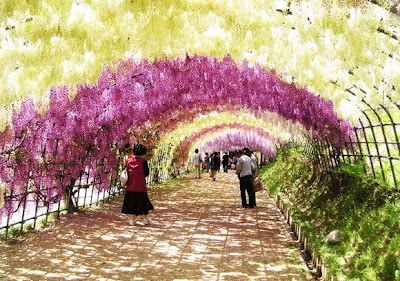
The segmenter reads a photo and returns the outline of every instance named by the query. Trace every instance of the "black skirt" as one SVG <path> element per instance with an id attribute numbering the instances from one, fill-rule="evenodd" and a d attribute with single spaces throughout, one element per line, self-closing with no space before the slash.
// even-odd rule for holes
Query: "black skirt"
<path id="1" fill-rule="evenodd" d="M 141 215 L 147 215 L 150 210 L 154 210 L 154 208 L 148 197 L 147 192 L 136 192 L 126 191 L 122 208 L 122 213 L 126 214 L 130 214 L 138 216 Z"/>

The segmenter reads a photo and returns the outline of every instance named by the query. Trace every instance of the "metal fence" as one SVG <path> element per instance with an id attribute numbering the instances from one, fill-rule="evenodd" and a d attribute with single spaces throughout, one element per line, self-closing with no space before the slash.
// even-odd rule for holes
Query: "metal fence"
<path id="1" fill-rule="evenodd" d="M 56 197 L 51 200 L 46 199 L 43 195 L 56 188 L 52 187 L 43 187 L 33 190 L 26 186 L 24 192 L 18 194 L 11 191 L 12 192 L 2 194 L 5 203 L 12 201 L 16 203 L 14 208 L 6 216 L 0 217 L 0 235 L 6 238 L 10 236 L 11 232 L 18 231 L 22 231 L 30 228 L 35 229 L 39 222 L 47 222 L 52 213 L 58 218 L 62 212 L 89 207 L 95 204 L 99 204 L 109 199 L 122 194 L 124 190 L 120 183 L 119 178 L 120 165 L 114 168 L 117 170 L 116 176 L 109 180 L 109 189 L 99 189 L 102 183 L 100 179 L 87 168 L 80 173 L 80 177 L 73 182 L 70 186 L 66 186 L 62 201 Z M 169 179 L 172 173 L 167 169 L 163 168 L 162 164 L 167 156 L 168 148 L 161 148 L 161 153 L 148 164 L 151 168 L 149 177 L 146 180 L 148 184 Z M 101 169 L 105 167 L 100 163 L 96 166 Z"/>
<path id="2" fill-rule="evenodd" d="M 358 164 L 361 160 L 364 164 L 364 171 L 387 183 L 395 189 L 399 189 L 400 173 L 400 145 L 398 132 L 400 132 L 400 123 L 394 120 L 400 120 L 400 105 L 397 104 L 390 107 L 381 106 L 377 109 L 370 108 L 366 110 L 362 111 L 362 116 L 359 120 L 359 125 L 355 128 L 355 139 L 349 139 L 346 143 L 344 150 L 337 150 L 330 145 L 325 141 L 319 142 L 310 139 L 305 147 L 305 151 L 319 168 L 323 170 L 331 170 L 336 169 L 341 163 L 354 164 Z"/>

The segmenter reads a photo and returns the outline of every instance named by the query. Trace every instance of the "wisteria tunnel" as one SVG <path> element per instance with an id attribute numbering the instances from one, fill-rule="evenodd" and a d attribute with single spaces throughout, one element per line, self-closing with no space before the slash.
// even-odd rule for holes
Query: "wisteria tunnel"
<path id="1" fill-rule="evenodd" d="M 0 3 L 0 61 L 2 66 L 0 78 L 1 103 L 0 140 L 0 253 L 0 279 L 17 280 L 225 280 L 400 280 L 400 20 L 400 1 L 283 0 L 217 1 L 48 0 L 44 1 L 13 0 Z M 128 144 L 145 144 L 150 175 L 146 179 L 149 195 L 156 204 L 153 223 L 144 227 L 129 226 L 120 210 L 125 190 L 120 178 L 126 160 Z M 253 175 L 265 187 L 256 193 L 258 202 L 253 211 L 241 208 L 235 202 L 240 199 L 241 173 L 236 174 L 238 151 L 245 147 L 254 152 L 258 169 Z M 229 164 L 215 176 L 210 172 L 206 152 L 211 156 L 215 152 L 229 155 Z M 56 264 L 68 264 L 56 249 L 76 251 L 76 259 L 66 269 Z M 202 179 L 194 178 L 195 149 L 200 149 Z M 95 258 L 83 259 L 83 253 L 93 241 L 97 236 Z M 22 268 L 17 262 L 20 256 L 30 256 L 22 261 L 38 262 L 38 266 Z M 238 266 L 229 267 L 224 261 L 241 256 Z M 107 264 L 107 254 L 120 259 L 118 264 Z M 56 240 L 69 230 L 70 243 Z M 33 240 L 41 238 L 52 242 L 42 247 Z M 146 236 L 156 241 L 147 253 Z M 107 224 L 103 230 L 95 224 L 95 220 Z M 202 242 L 195 240 L 206 233 L 208 238 Z M 187 232 L 179 232 L 184 224 Z"/>

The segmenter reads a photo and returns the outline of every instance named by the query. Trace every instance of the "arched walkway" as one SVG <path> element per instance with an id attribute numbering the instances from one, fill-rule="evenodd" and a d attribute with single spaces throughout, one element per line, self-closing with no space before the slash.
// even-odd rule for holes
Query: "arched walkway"
<path id="1" fill-rule="evenodd" d="M 290 235 L 289 227 L 271 199 L 264 193 L 257 194 L 257 209 L 239 209 L 240 199 L 237 177 L 232 173 L 220 173 L 215 183 L 203 174 L 202 180 L 196 180 L 190 177 L 151 187 L 149 194 L 156 209 L 153 213 L 152 224 L 148 226 L 129 226 L 124 215 L 120 214 L 121 199 L 117 199 L 98 208 L 87 212 L 67 215 L 54 226 L 38 234 L 29 234 L 22 239 L 14 240 L 14 243 L 0 244 L 0 280 L 7 280 L 250 280 L 309 280 L 310 276 Z"/>

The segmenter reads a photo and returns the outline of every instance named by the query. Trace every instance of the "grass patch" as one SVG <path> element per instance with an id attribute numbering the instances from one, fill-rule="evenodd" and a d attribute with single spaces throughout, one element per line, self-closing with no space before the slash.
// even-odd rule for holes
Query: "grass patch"
<path id="1" fill-rule="evenodd" d="M 271 194 L 279 194 L 288 206 L 296 221 L 300 224 L 311 241 L 314 248 L 321 256 L 325 265 L 336 280 L 400 280 L 400 204 L 399 194 L 395 192 L 382 181 L 365 174 L 362 160 L 358 165 L 343 165 L 337 170 L 333 172 L 321 172 L 303 155 L 299 149 L 284 149 L 279 152 L 277 161 L 262 169 L 260 173 L 262 178 L 266 183 Z M 322 242 L 325 236 L 335 230 L 340 230 L 341 238 L 338 243 Z"/>

